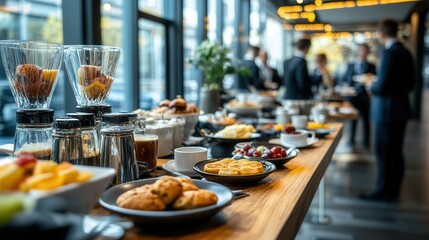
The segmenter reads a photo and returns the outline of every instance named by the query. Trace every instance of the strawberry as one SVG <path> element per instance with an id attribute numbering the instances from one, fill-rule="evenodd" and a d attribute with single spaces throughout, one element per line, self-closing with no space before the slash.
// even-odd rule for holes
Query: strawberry
<path id="1" fill-rule="evenodd" d="M 37 158 L 33 155 L 29 153 L 23 152 L 24 153 L 20 153 L 17 160 L 15 162 L 18 166 L 23 167 L 27 166 L 29 164 L 36 164 L 37 160 Z"/>

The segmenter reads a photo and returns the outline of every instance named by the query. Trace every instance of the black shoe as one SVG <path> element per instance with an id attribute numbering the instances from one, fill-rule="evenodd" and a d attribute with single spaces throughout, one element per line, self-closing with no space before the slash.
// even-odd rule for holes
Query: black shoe
<path id="1" fill-rule="evenodd" d="M 377 192 L 373 192 L 371 193 L 363 193 L 359 194 L 359 198 L 364 200 L 381 201 L 385 201 L 386 199 L 386 197 L 382 194 Z"/>

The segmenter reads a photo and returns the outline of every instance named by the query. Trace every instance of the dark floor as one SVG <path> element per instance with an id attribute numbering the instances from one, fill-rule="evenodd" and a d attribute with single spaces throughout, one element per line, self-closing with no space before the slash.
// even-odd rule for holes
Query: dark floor
<path id="1" fill-rule="evenodd" d="M 429 121 L 429 108 L 425 106 L 429 103 L 429 91 L 425 91 L 425 97 L 424 113 L 420 122 L 411 121 L 408 125 L 404 151 L 406 158 L 406 171 L 400 198 L 397 203 L 383 203 L 363 201 L 356 197 L 358 193 L 372 190 L 375 179 L 375 160 L 373 155 L 357 149 L 353 155 L 350 147 L 345 144 L 348 137 L 347 125 L 342 140 L 326 173 L 326 211 L 331 220 L 331 224 L 321 225 L 312 223 L 312 218 L 317 217 L 318 202 L 317 193 L 309 210 L 296 239 L 302 240 L 313 239 L 363 239 L 367 240 L 376 239 L 429 239 Z"/>

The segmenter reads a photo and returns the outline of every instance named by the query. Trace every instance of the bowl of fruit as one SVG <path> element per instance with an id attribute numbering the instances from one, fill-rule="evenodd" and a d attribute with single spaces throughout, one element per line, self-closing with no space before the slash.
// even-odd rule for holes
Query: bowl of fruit
<path id="1" fill-rule="evenodd" d="M 298 153 L 295 148 L 287 148 L 277 144 L 272 144 L 264 142 L 250 142 L 252 143 L 246 142 L 248 143 L 238 143 L 235 148 L 232 154 L 237 158 L 241 157 L 252 160 L 265 160 L 270 162 L 276 165 L 282 165 L 286 163 L 292 159 L 297 156 Z"/>
<path id="2" fill-rule="evenodd" d="M 38 201 L 45 201 L 50 198 L 61 198 L 65 200 L 70 212 L 79 213 L 87 213 L 97 203 L 98 199 L 115 173 L 114 169 L 108 168 L 74 165 L 65 162 L 59 164 L 53 161 L 37 160 L 32 154 L 22 153 L 16 158 L 8 158 L 0 160 L 0 194 L 12 194 L 21 193 Z"/>

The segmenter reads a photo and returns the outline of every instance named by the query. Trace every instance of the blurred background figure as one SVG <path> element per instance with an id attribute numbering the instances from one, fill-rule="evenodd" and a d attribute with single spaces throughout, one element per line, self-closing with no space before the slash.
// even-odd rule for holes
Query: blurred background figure
<path id="1" fill-rule="evenodd" d="M 311 39 L 302 38 L 296 42 L 296 50 L 293 57 L 289 59 L 284 62 L 284 70 L 283 83 L 286 88 L 286 92 L 282 95 L 282 99 L 288 99 L 292 100 L 301 99 L 312 99 L 311 82 L 308 70 L 307 63 L 305 58 L 311 46 Z"/>
<path id="2" fill-rule="evenodd" d="M 260 70 L 255 61 L 258 56 L 260 52 L 260 48 L 255 46 L 250 45 L 248 48 L 243 60 L 240 64 L 240 67 L 245 67 L 249 69 L 251 73 L 250 75 L 238 75 L 234 83 L 234 89 L 238 92 L 246 93 L 247 92 L 253 92 L 257 90 L 264 90 L 263 82 L 260 78 Z"/>
<path id="3" fill-rule="evenodd" d="M 281 83 L 281 79 L 277 70 L 269 65 L 268 58 L 268 54 L 266 51 L 262 51 L 259 56 L 260 60 L 260 74 L 261 78 L 263 81 L 264 88 L 268 90 L 277 90 L 279 87 Z"/>
<path id="4" fill-rule="evenodd" d="M 328 60 L 326 54 L 322 53 L 318 53 L 315 58 L 316 68 L 312 76 L 312 89 L 313 95 L 317 94 L 320 90 L 326 90 L 329 92 L 333 92 L 334 88 L 334 80 L 331 75 L 327 67 Z"/>
<path id="5" fill-rule="evenodd" d="M 369 96 L 365 88 L 364 84 L 354 81 L 355 76 L 366 74 L 376 75 L 376 68 L 374 64 L 370 63 L 367 59 L 370 49 L 367 44 L 361 44 L 359 47 L 357 59 L 352 63 L 348 65 L 347 70 L 343 78 L 343 83 L 344 83 L 355 88 L 356 96 L 347 98 L 356 109 L 358 109 L 360 118 L 363 124 L 363 146 L 368 150 L 370 146 L 370 124 L 369 117 L 370 101 Z M 354 146 L 355 144 L 355 138 L 357 125 L 358 121 L 355 120 L 351 122 L 349 145 Z"/>
<path id="6" fill-rule="evenodd" d="M 398 26 L 397 21 L 386 19 L 380 22 L 378 28 L 378 36 L 385 48 L 381 54 L 381 61 L 379 69 L 378 78 L 370 88 L 372 93 L 371 110 L 371 117 L 375 124 L 375 152 L 377 163 L 377 179 L 375 191 L 371 193 L 361 195 L 363 199 L 390 201 L 398 198 L 405 169 L 404 158 L 402 150 L 405 131 L 407 121 L 412 115 L 409 99 L 409 94 L 414 86 L 415 76 L 413 59 L 411 54 L 397 38 Z"/>

